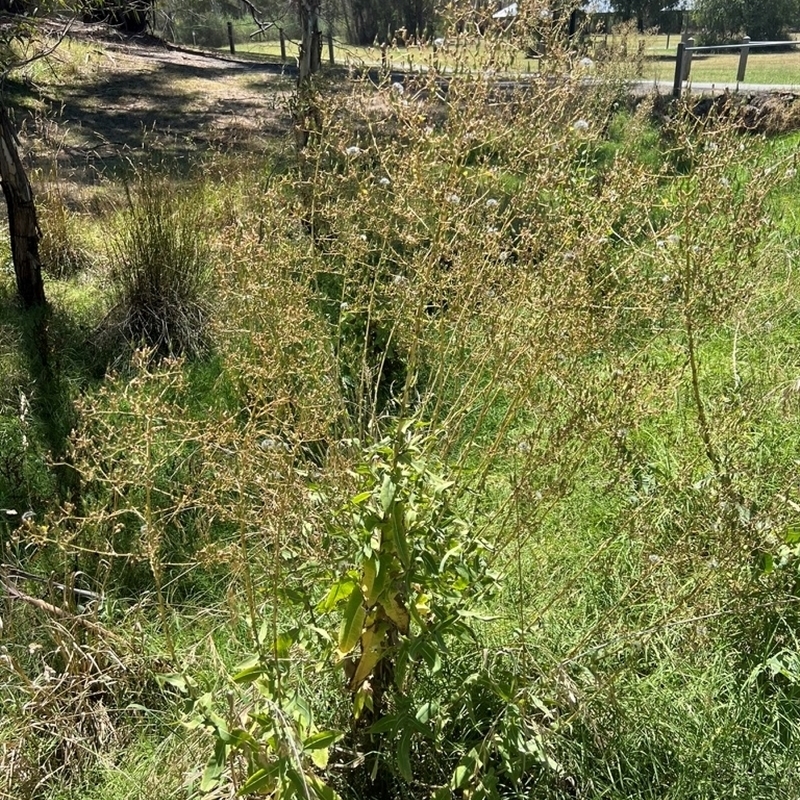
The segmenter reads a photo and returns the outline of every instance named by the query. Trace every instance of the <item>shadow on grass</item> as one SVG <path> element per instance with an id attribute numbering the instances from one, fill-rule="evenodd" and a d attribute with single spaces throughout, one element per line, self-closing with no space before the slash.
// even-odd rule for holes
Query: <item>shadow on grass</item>
<path id="1" fill-rule="evenodd" d="M 45 470 L 48 458 L 50 463 L 49 478 L 38 481 L 39 488 L 49 484 L 55 497 L 40 496 L 43 492 L 27 492 L 26 503 L 45 503 L 55 500 L 61 503 L 71 503 L 78 512 L 81 504 L 80 477 L 70 460 L 70 437 L 78 419 L 74 401 L 75 387 L 100 379 L 104 374 L 109 355 L 88 342 L 88 328 L 79 318 L 51 304 L 41 309 L 23 309 L 12 284 L 0 285 L 0 330 L 8 335 L 2 338 L 16 343 L 20 365 L 27 375 L 27 383 L 19 392 L 26 392 L 26 409 L 29 419 L 26 423 L 32 434 L 28 447 L 39 449 L 40 463 L 36 470 Z"/>

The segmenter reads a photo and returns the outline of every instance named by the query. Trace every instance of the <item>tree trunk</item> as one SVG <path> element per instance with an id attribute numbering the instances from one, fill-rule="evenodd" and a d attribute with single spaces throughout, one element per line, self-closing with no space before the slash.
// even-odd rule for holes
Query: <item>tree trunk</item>
<path id="1" fill-rule="evenodd" d="M 300 21 L 302 33 L 300 49 L 300 70 L 299 79 L 301 83 L 320 70 L 322 45 L 321 33 L 319 25 L 319 16 L 321 0 L 300 0 Z"/>
<path id="2" fill-rule="evenodd" d="M 321 115 L 311 77 L 321 69 L 322 38 L 319 23 L 321 0 L 299 0 L 299 19 L 302 31 L 300 48 L 298 89 L 294 112 L 295 137 L 298 151 L 302 151 L 307 145 L 312 133 L 321 131 Z"/>
<path id="3" fill-rule="evenodd" d="M 16 136 L 5 109 L 0 106 L 0 180 L 7 205 L 12 254 L 18 292 L 25 308 L 44 306 L 46 302 L 43 285 L 41 265 L 38 250 L 41 237 L 32 188 L 18 153 Z"/>

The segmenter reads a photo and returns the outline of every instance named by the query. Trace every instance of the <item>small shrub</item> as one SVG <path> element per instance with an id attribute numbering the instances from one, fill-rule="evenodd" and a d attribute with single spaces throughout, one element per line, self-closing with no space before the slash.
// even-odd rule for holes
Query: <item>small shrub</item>
<path id="1" fill-rule="evenodd" d="M 112 326 L 133 346 L 145 345 L 161 356 L 183 354 L 196 357 L 206 349 L 210 288 L 209 252 L 205 235 L 205 211 L 198 194 L 179 202 L 165 181 L 146 176 L 141 181 L 136 194 L 128 193 L 128 206 L 121 229 L 112 245 L 115 266 L 112 273 L 114 308 L 110 318 Z"/>

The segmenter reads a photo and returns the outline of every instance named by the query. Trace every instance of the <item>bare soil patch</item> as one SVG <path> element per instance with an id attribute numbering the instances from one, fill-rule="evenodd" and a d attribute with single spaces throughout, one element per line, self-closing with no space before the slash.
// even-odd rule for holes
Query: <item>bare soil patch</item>
<path id="1" fill-rule="evenodd" d="M 39 169 L 57 168 L 60 179 L 91 184 L 125 160 L 136 157 L 145 152 L 180 161 L 209 151 L 230 150 L 259 152 L 290 132 L 288 101 L 294 81 L 273 65 L 224 58 L 168 46 L 153 37 L 122 38 L 106 26 L 77 24 L 46 65 L 40 65 L 28 81 L 34 101 L 18 120 L 23 147 Z"/>

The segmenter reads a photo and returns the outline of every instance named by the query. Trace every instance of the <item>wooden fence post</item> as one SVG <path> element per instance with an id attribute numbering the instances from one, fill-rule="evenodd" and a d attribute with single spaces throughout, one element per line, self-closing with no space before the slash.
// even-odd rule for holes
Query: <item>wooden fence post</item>
<path id="1" fill-rule="evenodd" d="M 235 54 L 235 47 L 233 33 L 233 29 L 232 22 L 228 21 L 227 24 L 227 31 L 230 50 L 230 54 Z"/>
<path id="2" fill-rule="evenodd" d="M 749 51 L 750 37 L 746 36 L 743 39 L 743 44 L 740 50 L 740 57 L 737 75 L 737 83 L 744 82 Z"/>
<path id="3" fill-rule="evenodd" d="M 675 66 L 675 70 L 672 96 L 680 99 L 682 87 L 683 63 L 685 48 L 685 44 L 681 41 L 677 47 Z"/>
<path id="4" fill-rule="evenodd" d="M 682 76 L 682 81 L 688 81 L 690 77 L 691 64 L 695 42 L 694 38 L 689 38 L 684 51 Z"/>

